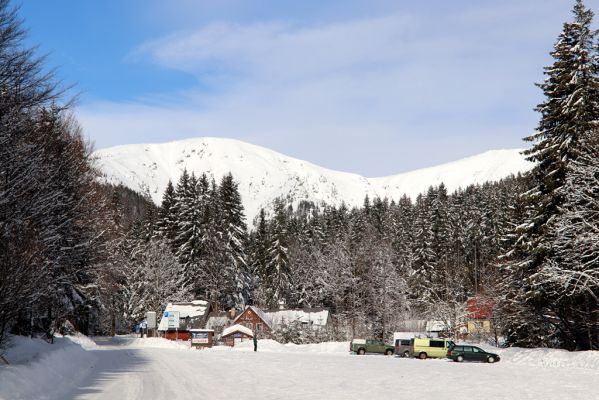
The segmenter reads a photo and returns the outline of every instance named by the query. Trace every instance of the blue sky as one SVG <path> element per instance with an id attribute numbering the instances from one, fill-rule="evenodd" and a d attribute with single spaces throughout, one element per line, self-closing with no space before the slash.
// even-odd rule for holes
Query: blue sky
<path id="1" fill-rule="evenodd" d="M 571 0 L 338 1 L 146 0 L 101 1 L 22 1 L 20 12 L 29 30 L 29 43 L 39 45 L 41 52 L 49 53 L 48 65 L 58 67 L 58 76 L 81 92 L 76 112 L 87 136 L 100 148 L 121 144 L 159 142 L 202 136 L 231 137 L 270 148 L 333 169 L 355 172 L 368 176 L 381 176 L 446 162 L 491 149 L 524 147 L 521 138 L 531 133 L 539 117 L 531 110 L 543 98 L 534 83 L 543 80 L 542 68 L 551 61 L 548 55 L 564 21 L 570 19 Z M 587 5 L 599 12 L 599 0 L 587 0 Z"/>

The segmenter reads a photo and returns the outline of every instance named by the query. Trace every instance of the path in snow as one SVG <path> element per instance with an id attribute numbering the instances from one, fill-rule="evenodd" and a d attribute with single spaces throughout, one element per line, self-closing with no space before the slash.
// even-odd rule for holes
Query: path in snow
<path id="1" fill-rule="evenodd" d="M 495 365 L 472 363 L 460 364 L 442 360 L 421 360 L 379 356 L 358 356 L 341 353 L 262 352 L 257 353 L 224 349 L 207 351 L 196 351 L 162 348 L 140 348 L 123 339 L 112 340 L 104 339 L 92 352 L 96 359 L 90 374 L 78 382 L 65 382 L 57 398 L 96 399 L 284 399 L 436 399 L 474 398 L 495 399 L 585 399 L 595 392 L 599 372 L 591 369 L 542 368 L 501 362 Z"/>

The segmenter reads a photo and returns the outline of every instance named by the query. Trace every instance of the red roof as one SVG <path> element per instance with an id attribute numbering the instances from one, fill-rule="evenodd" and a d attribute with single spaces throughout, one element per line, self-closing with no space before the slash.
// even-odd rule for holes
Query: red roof
<path id="1" fill-rule="evenodd" d="M 466 310 L 469 318 L 476 319 L 489 319 L 492 315 L 493 303 L 492 299 L 487 298 L 483 297 L 472 297 L 467 300 Z"/>

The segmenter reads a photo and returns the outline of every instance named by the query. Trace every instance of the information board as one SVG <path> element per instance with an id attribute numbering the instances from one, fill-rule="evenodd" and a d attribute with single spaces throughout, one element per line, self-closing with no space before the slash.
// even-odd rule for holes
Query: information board
<path id="1" fill-rule="evenodd" d="M 178 329 L 179 327 L 180 320 L 178 311 L 167 311 L 163 314 L 167 319 L 167 325 L 168 329 Z"/>

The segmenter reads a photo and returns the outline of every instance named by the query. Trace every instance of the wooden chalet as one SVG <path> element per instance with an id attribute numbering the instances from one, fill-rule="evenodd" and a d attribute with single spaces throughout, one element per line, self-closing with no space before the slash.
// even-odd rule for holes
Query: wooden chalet
<path id="1" fill-rule="evenodd" d="M 271 325 L 270 320 L 266 314 L 260 308 L 253 306 L 247 306 L 245 310 L 234 319 L 233 324 L 237 324 L 242 325 L 250 329 L 251 331 L 263 336 L 269 337 L 273 330 Z"/>
<path id="2" fill-rule="evenodd" d="M 273 331 L 283 326 L 297 324 L 306 329 L 324 329 L 328 326 L 330 318 L 329 310 L 325 308 L 284 309 L 277 309 L 263 310 L 255 306 L 248 306 L 245 310 L 234 319 L 233 324 L 239 324 L 248 328 L 253 332 L 262 337 L 270 337 Z"/>

